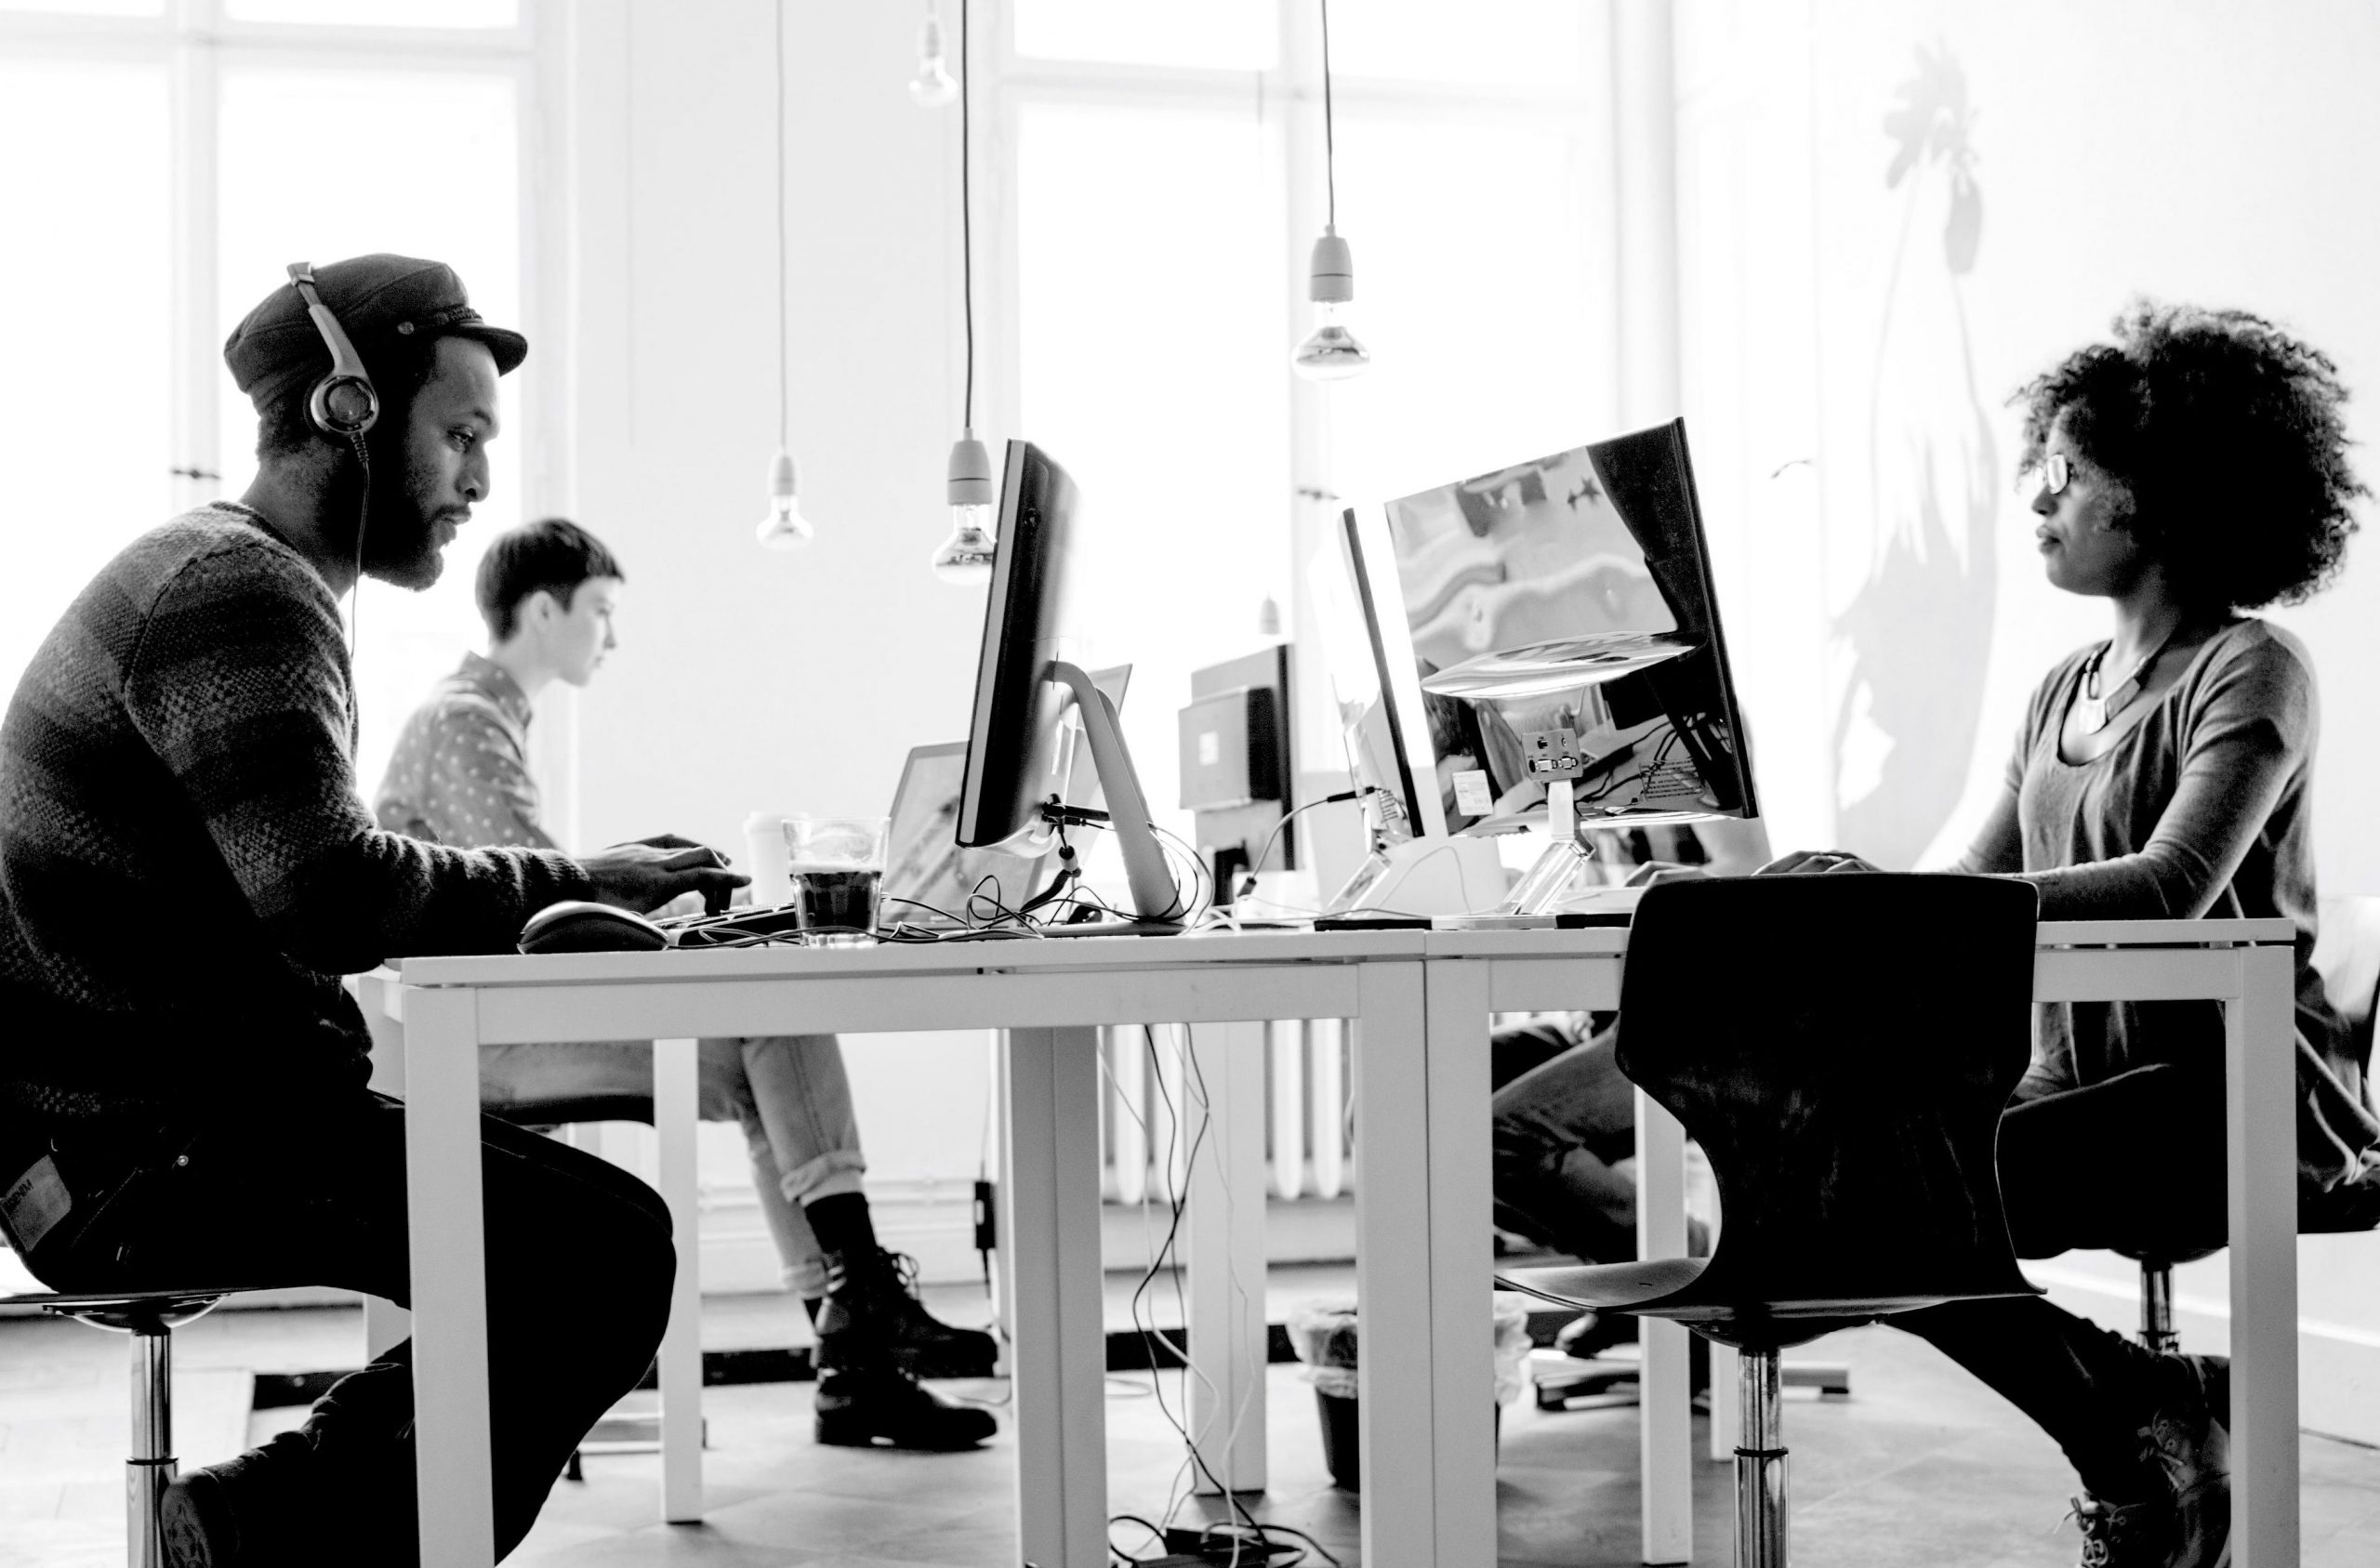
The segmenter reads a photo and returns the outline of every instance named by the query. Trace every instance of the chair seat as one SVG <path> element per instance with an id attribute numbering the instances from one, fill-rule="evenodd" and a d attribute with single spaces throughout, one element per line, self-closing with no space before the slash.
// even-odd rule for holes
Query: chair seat
<path id="1" fill-rule="evenodd" d="M 57 1316 L 73 1317 L 90 1325 L 118 1332 L 156 1332 L 176 1327 L 203 1316 L 229 1295 L 263 1288 L 253 1285 L 139 1291 L 32 1293 L 0 1297 L 0 1306 L 33 1307 Z"/>
<path id="2" fill-rule="evenodd" d="M 1518 1271 L 1498 1277 L 1499 1285 L 1568 1307 L 1619 1311 L 1675 1321 L 1715 1341 L 1752 1351 L 1779 1351 L 1882 1317 L 1962 1300 L 2041 1293 L 2020 1278 L 2004 1288 L 1961 1287 L 1937 1293 L 1858 1297 L 1740 1299 L 1700 1288 L 1709 1260 L 1702 1258 L 1665 1258 L 1642 1262 Z"/>

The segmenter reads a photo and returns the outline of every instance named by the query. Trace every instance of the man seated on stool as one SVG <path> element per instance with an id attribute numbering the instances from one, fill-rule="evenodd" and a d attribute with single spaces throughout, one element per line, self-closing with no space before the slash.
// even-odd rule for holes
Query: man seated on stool
<path id="1" fill-rule="evenodd" d="M 224 357 L 259 414 L 258 474 L 241 500 L 211 502 L 140 535 L 100 569 L 33 655 L 0 726 L 0 1216 L 33 1275 L 66 1292 L 318 1285 L 410 1300 L 404 1108 L 367 1089 L 369 1034 L 340 978 L 401 955 L 508 951 L 529 915 L 559 900 L 593 899 L 644 912 L 689 890 L 722 901 L 742 879 L 704 847 L 662 838 L 575 859 L 549 850 L 438 849 L 374 827 L 352 779 L 356 697 L 337 601 L 364 574 L 419 590 L 439 577 L 443 548 L 487 491 L 500 376 L 522 362 L 525 340 L 481 321 L 452 270 L 434 262 L 370 255 L 300 273 L 276 287 L 231 334 Z M 647 1187 L 593 1157 L 492 1122 L 481 1131 L 495 1539 L 499 1555 L 521 1541 L 579 1439 L 647 1370 L 668 1319 L 674 1258 L 668 1209 Z M 176 1568 L 291 1568 L 300 1563 L 413 1565 L 418 1559 L 410 1348 L 402 1346 L 331 1387 L 299 1430 L 173 1482 L 160 1508 L 165 1554 Z M 333 376 L 334 336 L 371 384 Z"/>
<path id="2" fill-rule="evenodd" d="M 945 1401 L 918 1384 L 918 1376 L 990 1376 L 997 1352 L 989 1335 L 940 1324 L 919 1301 L 896 1258 L 878 1245 L 861 1180 L 865 1167 L 840 1045 L 833 1034 L 702 1039 L 699 1045 L 699 1112 L 705 1120 L 738 1120 L 744 1128 L 759 1196 L 789 1287 L 799 1292 L 819 1337 L 814 1429 L 819 1443 L 925 1448 L 972 1447 L 997 1430 L 989 1411 Z M 555 848 L 539 823 L 539 794 L 526 764 L 527 730 L 536 695 L 556 679 L 584 688 L 616 642 L 612 621 L 626 576 L 610 550 L 580 526 L 553 518 L 511 530 L 490 544 L 477 573 L 477 600 L 490 635 L 487 654 L 469 653 L 405 723 L 375 803 L 381 827 L 436 843 Z M 595 1097 L 648 1097 L 653 1089 L 651 1041 L 483 1046 L 481 1074 L 484 1103 L 507 1110 Z"/>

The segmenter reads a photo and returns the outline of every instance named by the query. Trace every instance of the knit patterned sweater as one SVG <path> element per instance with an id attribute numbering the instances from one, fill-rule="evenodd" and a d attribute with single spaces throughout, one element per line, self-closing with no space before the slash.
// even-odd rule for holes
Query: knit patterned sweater
<path id="1" fill-rule="evenodd" d="M 558 852 L 443 849 L 377 829 L 354 782 L 355 697 L 336 600 L 311 566 L 245 508 L 219 502 L 184 515 L 132 543 L 98 573 L 38 649 L 0 723 L 0 1105 L 69 1118 L 145 1113 L 213 1097 L 280 1100 L 364 1081 L 369 1036 L 337 977 L 402 955 L 509 951 L 528 914 L 558 899 L 592 896 L 585 872 Z"/>

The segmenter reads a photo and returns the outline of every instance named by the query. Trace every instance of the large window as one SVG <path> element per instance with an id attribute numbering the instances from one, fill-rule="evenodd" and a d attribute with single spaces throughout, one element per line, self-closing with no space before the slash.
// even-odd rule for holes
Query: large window
<path id="1" fill-rule="evenodd" d="M 1145 0 L 991 0 L 998 182 L 1006 260 L 1005 428 L 1043 444 L 1078 475 L 1086 495 L 1095 659 L 1137 665 L 1126 719 L 1151 802 L 1172 823 L 1175 723 L 1192 669 L 1253 650 L 1267 598 L 1293 637 L 1306 609 L 1304 564 L 1325 542 L 1332 500 L 1398 494 L 1610 433 L 1617 407 L 1607 16 L 1597 0 L 1341 0 L 1332 9 L 1338 228 L 1354 247 L 1358 291 L 1350 324 L 1375 355 L 1368 376 L 1321 389 L 1292 377 L 1289 349 L 1310 328 L 1304 270 L 1329 202 L 1322 174 L 1321 34 L 1315 0 L 1217 0 L 1193 7 Z M 1342 764 L 1317 668 L 1301 676 L 1302 765 L 1324 771 Z"/>
<path id="2" fill-rule="evenodd" d="M 7 571 L 0 573 L 0 690 L 11 689 L 27 658 L 93 571 L 126 541 L 183 508 L 245 489 L 254 474 L 254 413 L 221 364 L 220 346 L 232 326 L 281 280 L 284 264 L 383 250 L 450 262 L 491 321 L 530 327 L 529 255 L 525 114 L 535 97 L 532 0 L 0 0 L 0 206 L 17 241 L 0 248 L 0 292 L 20 303 L 0 383 L 0 464 L 8 477 Z M 521 516 L 524 450 L 536 437 L 512 378 L 507 378 L 491 497 L 448 555 L 444 580 L 422 596 L 367 585 L 358 631 L 362 786 L 373 786 L 404 714 L 480 634 L 469 585 L 483 541 Z"/>

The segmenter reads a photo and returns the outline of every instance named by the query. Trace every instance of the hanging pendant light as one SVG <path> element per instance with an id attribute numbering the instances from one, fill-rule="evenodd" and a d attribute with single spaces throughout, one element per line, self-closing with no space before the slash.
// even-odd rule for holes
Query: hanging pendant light
<path id="1" fill-rule="evenodd" d="M 930 0 L 920 33 L 919 72 L 908 82 L 908 92 L 914 102 L 921 108 L 936 109 L 947 106 L 959 97 L 959 86 L 946 68 L 943 29 Z"/>
<path id="2" fill-rule="evenodd" d="M 770 508 L 755 531 L 758 542 L 766 547 L 791 550 L 808 543 L 813 536 L 813 527 L 799 510 L 795 463 L 789 452 L 781 446 L 772 462 L 770 471 Z"/>
<path id="3" fill-rule="evenodd" d="M 974 334 L 972 306 L 971 141 L 968 0 L 959 0 L 959 72 L 957 84 L 961 124 L 961 204 L 963 317 L 965 324 L 962 433 L 951 447 L 946 467 L 945 499 L 952 511 L 952 531 L 931 557 L 930 566 L 940 582 L 971 588 L 989 584 L 998 554 L 992 515 L 996 494 L 988 451 L 972 430 L 974 376 Z"/>
<path id="4" fill-rule="evenodd" d="M 956 586 L 979 586 L 989 583 L 996 556 L 996 546 L 991 528 L 995 492 L 987 449 L 969 430 L 952 446 L 947 466 L 946 497 L 953 515 L 953 530 L 932 556 L 932 568 L 939 580 Z"/>
<path id="5" fill-rule="evenodd" d="M 1293 350 L 1292 367 L 1299 376 L 1316 381 L 1342 380 L 1361 373 L 1370 363 L 1370 355 L 1342 320 L 1342 308 L 1354 299 L 1354 279 L 1350 248 L 1335 229 L 1335 148 L 1328 0 L 1320 0 L 1325 122 L 1327 216 L 1324 232 L 1315 243 L 1310 260 L 1308 297 L 1316 307 L 1315 330 Z"/>
<path id="6" fill-rule="evenodd" d="M 779 444 L 769 468 L 769 509 L 755 531 L 758 543 L 767 547 L 788 551 L 807 544 L 813 536 L 813 526 L 801 514 L 798 504 L 796 466 L 789 448 L 789 405 L 787 299 L 788 294 L 785 149 L 786 80 L 785 72 L 784 0 L 775 0 L 775 65 L 778 366 L 779 392 Z"/>

